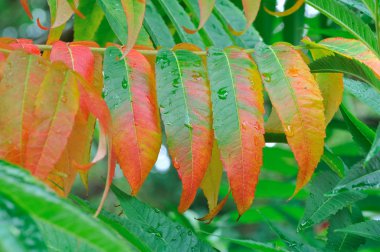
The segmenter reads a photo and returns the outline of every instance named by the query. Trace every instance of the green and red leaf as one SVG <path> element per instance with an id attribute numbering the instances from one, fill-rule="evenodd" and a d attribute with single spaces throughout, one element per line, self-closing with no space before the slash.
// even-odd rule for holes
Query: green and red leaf
<path id="1" fill-rule="evenodd" d="M 277 44 L 270 47 L 260 43 L 255 49 L 255 59 L 258 64 L 264 84 L 273 105 L 281 121 L 288 143 L 294 154 L 298 164 L 299 168 L 297 183 L 294 195 L 310 180 L 323 152 L 325 133 L 325 120 L 323 103 L 323 99 L 317 83 L 306 64 L 296 50 L 289 46 L 284 44 Z"/>
<path id="2" fill-rule="evenodd" d="M 204 26 L 211 14 L 215 4 L 215 0 L 198 0 L 199 7 L 200 11 L 200 18 L 199 23 L 197 29 L 191 29 L 184 27 L 183 28 L 187 33 L 192 34 L 193 34 L 199 31 Z"/>
<path id="3" fill-rule="evenodd" d="M 124 59 L 123 56 L 123 51 L 115 47 L 108 47 L 105 53 L 104 66 L 104 72 L 105 88 L 104 93 L 106 102 L 111 110 L 112 118 L 112 131 L 113 151 L 120 166 L 132 189 L 132 195 L 136 195 L 144 182 L 157 159 L 161 144 L 161 132 L 153 70 L 147 59 L 140 53 L 135 50 L 130 50 Z"/>
<path id="4" fill-rule="evenodd" d="M 45 179 L 52 170 L 58 161 L 66 146 L 69 137 L 73 129 L 76 114 L 79 108 L 79 94 L 77 81 L 74 73 L 61 63 L 53 63 L 45 76 L 35 100 L 32 126 L 26 146 L 26 158 L 25 167 L 30 170 L 36 176 Z"/>
<path id="5" fill-rule="evenodd" d="M 122 5 L 126 16 L 128 27 L 128 35 L 127 40 L 126 49 L 125 53 L 128 53 L 134 46 L 138 38 L 143 23 L 145 12 L 146 4 L 145 0 L 121 0 Z"/>
<path id="6" fill-rule="evenodd" d="M 262 149 L 265 145 L 264 136 L 264 124 L 263 115 L 264 111 L 263 102 L 262 86 L 259 73 L 256 65 L 248 54 L 241 49 L 232 47 L 224 50 L 225 51 L 214 48 L 209 49 L 207 61 L 208 65 L 209 76 L 211 84 L 211 93 L 213 112 L 213 125 L 224 168 L 227 172 L 228 178 L 230 183 L 232 194 L 237 205 L 238 211 L 240 215 L 250 208 L 253 201 L 256 186 L 262 164 Z"/>
<path id="7" fill-rule="evenodd" d="M 239 36 L 243 34 L 249 29 L 256 18 L 257 15 L 260 9 L 261 1 L 262 0 L 242 0 L 243 7 L 246 20 L 246 24 L 244 29 L 241 31 L 235 31 L 231 26 L 230 28 L 232 32 L 235 36 Z"/>
<path id="8" fill-rule="evenodd" d="M 213 137 L 212 126 L 212 118 L 210 92 L 209 86 L 207 80 L 207 75 L 205 66 L 201 57 L 189 51 L 183 49 L 173 50 L 164 49 L 159 51 L 156 62 L 156 79 L 158 87 L 158 100 L 160 107 L 161 117 L 164 123 L 169 152 L 173 162 L 174 167 L 177 169 L 183 185 L 183 189 L 179 207 L 178 208 L 180 212 L 184 212 L 190 206 L 194 199 L 197 191 L 205 174 L 210 161 Z"/>
<path id="9" fill-rule="evenodd" d="M 28 137 L 31 132 L 31 126 L 34 121 L 34 104 L 41 85 L 44 80 L 44 76 L 48 73 L 49 66 L 48 62 L 37 56 L 20 51 L 15 51 L 9 55 L 4 67 L 4 75 L 0 83 L 0 114 L 0 157 L 13 163 L 24 166 L 26 161 L 25 155 Z"/>

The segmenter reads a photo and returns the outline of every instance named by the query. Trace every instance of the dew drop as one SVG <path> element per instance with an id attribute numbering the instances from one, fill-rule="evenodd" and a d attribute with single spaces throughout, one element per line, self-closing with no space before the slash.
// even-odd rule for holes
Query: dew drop
<path id="1" fill-rule="evenodd" d="M 287 125 L 284 127 L 284 131 L 286 135 L 286 136 L 290 137 L 294 135 L 294 131 L 291 125 Z"/>
<path id="2" fill-rule="evenodd" d="M 123 89 L 127 89 L 128 87 L 128 81 L 124 78 L 123 77 L 122 83 L 122 87 Z"/>
<path id="3" fill-rule="evenodd" d="M 61 98 L 61 102 L 64 103 L 68 102 L 67 101 L 67 98 L 64 94 Z"/>
<path id="4" fill-rule="evenodd" d="M 177 169 L 179 169 L 179 164 L 177 160 L 177 158 L 174 158 L 173 162 L 173 166 Z"/>
<path id="5" fill-rule="evenodd" d="M 270 73 L 263 73 L 262 76 L 264 81 L 268 83 L 272 81 L 271 80 L 272 74 Z"/>
<path id="6" fill-rule="evenodd" d="M 221 88 L 217 91 L 218 97 L 218 98 L 222 100 L 226 100 L 228 95 L 227 87 L 223 87 L 225 88 Z"/>

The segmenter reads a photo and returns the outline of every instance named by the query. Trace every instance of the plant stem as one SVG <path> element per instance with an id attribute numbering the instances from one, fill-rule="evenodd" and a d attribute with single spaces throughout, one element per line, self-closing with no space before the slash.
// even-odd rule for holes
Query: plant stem
<path id="1" fill-rule="evenodd" d="M 144 55 L 157 55 L 159 51 L 160 50 L 152 50 L 136 49 L 136 51 L 137 51 Z M 97 53 L 104 54 L 107 48 L 97 47 L 88 47 L 91 51 Z M 46 45 L 36 44 L 35 46 L 39 48 L 42 51 L 48 51 L 52 50 L 52 46 L 50 45 Z M 205 56 L 207 55 L 207 51 L 192 51 L 193 53 L 197 55 Z M 250 54 L 254 52 L 254 50 L 253 48 L 250 48 L 242 50 L 248 54 Z M 11 52 L 11 50 L 0 48 L 0 52 L 9 53 Z M 308 47 L 302 46 L 293 46 L 294 49 L 303 49 Z"/>

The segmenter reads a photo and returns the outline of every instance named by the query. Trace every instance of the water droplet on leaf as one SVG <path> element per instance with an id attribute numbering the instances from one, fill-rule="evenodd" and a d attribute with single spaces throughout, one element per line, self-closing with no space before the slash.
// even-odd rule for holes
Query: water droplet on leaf
<path id="1" fill-rule="evenodd" d="M 294 131 L 291 125 L 287 125 L 284 127 L 284 131 L 286 135 L 286 136 L 290 137 L 294 135 Z"/>
<path id="2" fill-rule="evenodd" d="M 272 81 L 271 80 L 272 74 L 270 73 L 263 73 L 262 76 L 264 81 L 268 83 Z"/>
<path id="3" fill-rule="evenodd" d="M 220 88 L 217 92 L 219 99 L 224 100 L 226 100 L 228 95 L 227 87 L 223 87 L 225 88 Z"/>
<path id="4" fill-rule="evenodd" d="M 122 81 L 122 87 L 123 89 L 127 89 L 128 87 L 128 81 L 124 78 Z"/>

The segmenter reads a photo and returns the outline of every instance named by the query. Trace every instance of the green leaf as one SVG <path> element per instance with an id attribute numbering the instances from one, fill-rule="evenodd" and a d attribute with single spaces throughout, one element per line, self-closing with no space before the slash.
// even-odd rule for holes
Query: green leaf
<path id="1" fill-rule="evenodd" d="M 380 154 L 379 156 L 374 157 L 363 167 L 362 163 L 359 163 L 348 170 L 346 175 L 333 190 L 333 193 L 337 193 L 349 190 L 352 191 L 358 191 L 372 189 L 376 189 L 380 188 Z"/>
<path id="2" fill-rule="evenodd" d="M 31 176 L 28 172 L 6 162 L 0 160 L 0 193 L 4 194 L 21 207 L 37 220 L 51 225 L 65 233 L 74 236 L 78 239 L 102 251 L 111 251 L 109 250 L 121 251 L 132 247 L 125 241 L 116 236 L 114 232 L 103 225 L 97 220 L 85 214 L 69 203 L 65 200 L 60 198 Z"/>
<path id="3" fill-rule="evenodd" d="M 275 251 L 287 252 L 288 250 L 284 249 L 286 248 L 276 247 L 272 244 L 268 243 L 264 243 L 251 240 L 234 239 L 225 237 L 219 237 L 223 240 L 229 241 L 231 243 L 239 245 L 253 250 L 253 251 L 270 252 L 277 252 Z"/>
<path id="4" fill-rule="evenodd" d="M 40 231 L 38 227 L 34 221 L 27 212 L 14 202 L 10 199 L 1 194 L 0 195 L 0 251 L 10 251 L 14 252 L 23 251 L 47 251 L 47 249 Z"/>
<path id="5" fill-rule="evenodd" d="M 94 40 L 95 35 L 104 17 L 104 14 L 102 10 L 99 6 L 96 1 L 92 0 L 80 0 L 78 9 L 86 18 L 81 18 L 75 15 L 74 22 L 74 40 L 77 41 Z"/>
<path id="6" fill-rule="evenodd" d="M 340 228 L 344 228 L 347 226 L 352 224 L 353 222 L 352 214 L 348 208 L 344 208 L 336 213 L 336 214 L 330 217 L 329 222 L 329 226 L 328 230 L 326 248 L 328 251 L 343 252 L 352 252 L 356 251 L 360 245 L 364 243 L 364 239 L 361 238 L 355 235 L 334 232 Z"/>
<path id="7" fill-rule="evenodd" d="M 207 21 L 203 27 L 200 31 L 201 36 L 203 35 L 207 37 L 203 39 L 212 43 L 210 44 L 220 48 L 224 48 L 234 44 L 231 37 L 232 35 L 226 31 L 221 23 L 214 14 L 211 14 Z M 184 0 L 187 6 L 191 11 L 192 14 L 194 14 L 196 21 L 199 22 L 199 6 L 197 0 Z"/>
<path id="8" fill-rule="evenodd" d="M 143 22 L 144 27 L 150 36 L 152 40 L 156 47 L 163 47 L 170 48 L 174 46 L 175 44 L 173 37 L 165 23 L 162 17 L 159 13 L 154 4 L 152 0 L 146 0 L 146 9 L 144 23 Z"/>
<path id="9" fill-rule="evenodd" d="M 350 234 L 352 234 L 360 236 L 377 241 L 380 241 L 380 221 L 374 220 L 369 220 L 367 221 L 351 225 L 345 228 L 335 230 L 337 231 L 335 232 L 342 232 Z"/>
<path id="10" fill-rule="evenodd" d="M 379 55 L 379 49 L 377 41 L 375 35 L 372 31 L 370 27 L 363 21 L 353 12 L 344 5 L 336 1 L 326 0 L 306 0 L 306 3 L 310 5 L 315 8 L 342 27 L 347 30 L 362 42 L 376 54 Z"/>
<path id="11" fill-rule="evenodd" d="M 365 160 L 364 165 L 365 167 L 368 163 L 368 162 L 376 156 L 380 157 L 380 123 L 379 123 L 376 134 L 376 136 L 375 140 L 374 140 L 370 150 Z"/>
<path id="12" fill-rule="evenodd" d="M 341 158 L 333 153 L 331 149 L 325 145 L 324 152 L 324 153 L 322 156 L 322 160 L 328 165 L 330 169 L 336 173 L 339 177 L 343 177 L 344 174 L 347 169 L 346 165 L 345 164 Z"/>
<path id="13" fill-rule="evenodd" d="M 349 131 L 350 131 L 354 140 L 364 151 L 368 152 L 371 148 L 372 143 L 373 143 L 375 138 L 375 134 L 367 125 L 362 122 L 351 113 L 346 107 L 343 103 L 342 103 L 340 107 L 340 110 L 347 126 Z"/>
<path id="14" fill-rule="evenodd" d="M 262 149 L 265 145 L 264 136 L 264 122 L 263 118 L 264 110 L 263 104 L 262 83 L 256 64 L 252 61 L 251 57 L 241 49 L 234 47 L 230 47 L 223 50 L 212 47 L 208 51 L 207 61 L 209 77 L 211 85 L 211 96 L 213 111 L 213 125 L 218 146 L 221 158 L 228 177 L 232 193 L 238 209 L 239 214 L 243 214 L 252 204 L 255 190 L 262 162 Z"/>
<path id="15" fill-rule="evenodd" d="M 318 224 L 332 215 L 336 214 L 340 210 L 366 197 L 366 195 L 358 192 L 343 192 L 336 195 L 330 196 L 325 196 L 325 193 L 330 192 L 339 181 L 339 177 L 331 171 L 323 171 L 318 174 L 311 182 L 310 195 L 306 202 L 305 213 L 303 217 L 300 221 L 297 229 L 301 231 Z"/>
<path id="16" fill-rule="evenodd" d="M 84 252 L 91 251 L 95 252 L 102 251 L 89 245 L 88 243 L 78 240 L 77 237 L 71 235 L 57 228 L 52 225 L 40 221 L 37 223 L 42 234 L 44 240 L 48 248 L 48 251 L 54 251 L 77 252 Z"/>
<path id="17" fill-rule="evenodd" d="M 136 226 L 129 230 L 139 236 L 146 244 L 148 244 L 152 251 L 214 251 L 207 243 L 197 239 L 196 235 L 191 231 L 172 221 L 157 209 L 152 208 L 137 200 L 137 199 L 126 194 L 116 187 L 112 185 L 111 189 L 119 200 L 129 223 L 132 223 Z"/>
<path id="18" fill-rule="evenodd" d="M 344 85 L 345 91 L 346 91 L 353 95 L 359 100 L 368 106 L 375 112 L 380 115 L 380 90 L 376 89 L 364 82 L 359 81 L 347 78 L 344 78 Z"/>
<path id="19" fill-rule="evenodd" d="M 182 42 L 191 43 L 205 50 L 205 45 L 203 41 L 198 32 L 193 34 L 186 33 L 183 27 L 191 29 L 196 29 L 194 25 L 191 21 L 188 15 L 180 4 L 177 0 L 157 0 L 173 24 Z"/>
<path id="20" fill-rule="evenodd" d="M 363 2 L 368 0 L 339 0 L 338 1 L 344 4 L 352 9 L 353 9 L 357 10 L 366 15 L 370 17 L 372 17 L 372 14 Z M 369 0 L 367 1 L 369 2 L 373 2 L 373 0 Z"/>
<path id="21" fill-rule="evenodd" d="M 97 2 L 105 14 L 110 26 L 114 32 L 121 43 L 126 44 L 128 39 L 127 37 L 128 31 L 127 20 L 121 2 L 118 0 L 97 0 Z M 139 45 L 149 45 L 151 44 L 149 36 L 145 30 L 141 28 L 136 44 Z"/>
<path id="22" fill-rule="evenodd" d="M 336 54 L 335 55 L 324 57 L 310 63 L 309 66 L 312 73 L 336 73 L 338 72 L 350 75 L 363 81 L 371 85 L 380 92 L 380 81 L 377 77 L 373 70 L 368 67 L 364 64 L 359 61 L 354 59 L 350 59 L 340 55 Z"/>
<path id="23" fill-rule="evenodd" d="M 184 211 L 190 206 L 194 199 L 197 191 L 206 172 L 211 157 L 213 136 L 212 127 L 212 119 L 210 90 L 206 79 L 207 73 L 201 57 L 192 52 L 183 49 L 175 50 L 161 49 L 158 54 L 156 61 L 156 77 L 158 97 L 158 102 L 160 107 L 161 117 L 164 124 L 167 138 L 168 149 L 174 165 L 177 169 L 183 184 L 183 190 L 179 207 L 178 208 L 180 212 Z"/>
<path id="24" fill-rule="evenodd" d="M 237 31 L 243 30 L 246 24 L 246 21 L 244 15 L 241 10 L 234 5 L 231 1 L 227 0 L 217 0 L 213 11 L 215 14 L 223 24 L 226 31 L 228 31 L 231 27 Z M 244 48 L 254 48 L 256 44 L 262 40 L 258 32 L 257 32 L 252 25 L 245 33 L 240 36 L 232 36 L 237 45 Z"/>

